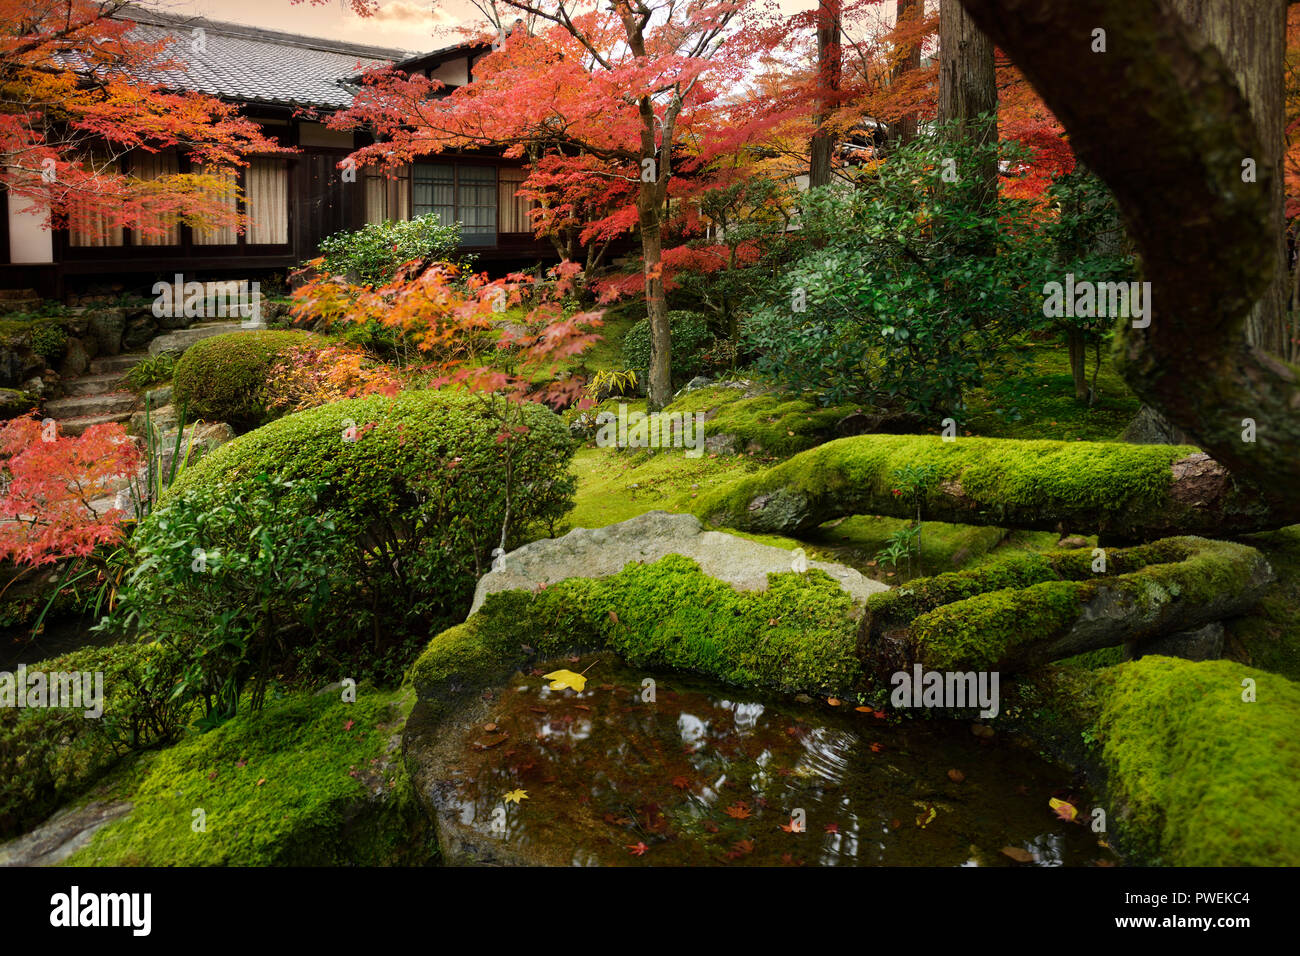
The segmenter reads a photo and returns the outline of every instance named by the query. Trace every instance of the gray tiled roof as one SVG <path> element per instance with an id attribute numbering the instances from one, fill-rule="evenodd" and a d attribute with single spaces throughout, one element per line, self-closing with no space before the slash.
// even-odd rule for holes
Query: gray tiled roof
<path id="1" fill-rule="evenodd" d="M 150 78 L 164 87 L 197 91 L 238 101 L 341 109 L 351 104 L 354 89 L 345 82 L 369 66 L 399 61 L 411 55 L 407 51 L 327 40 L 192 17 L 181 17 L 132 8 L 120 15 L 137 23 L 138 36 L 149 41 L 170 35 L 176 38 L 169 55 L 173 59 L 186 62 L 189 69 L 154 72 Z M 192 48 L 193 29 L 204 29 L 202 53 Z"/>

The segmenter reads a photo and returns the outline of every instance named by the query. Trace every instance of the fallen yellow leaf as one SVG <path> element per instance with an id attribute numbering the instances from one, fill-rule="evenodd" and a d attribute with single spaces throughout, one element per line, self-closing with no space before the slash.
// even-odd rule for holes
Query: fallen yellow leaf
<path id="1" fill-rule="evenodd" d="M 583 691 L 587 679 L 584 675 L 576 673 L 566 669 L 562 669 L 543 675 L 545 679 L 551 680 L 550 689 L 559 690 L 567 687 L 579 692 Z"/>
<path id="2" fill-rule="evenodd" d="M 1049 805 L 1059 818 L 1065 821 L 1070 822 L 1074 821 L 1078 812 L 1076 808 L 1071 804 L 1065 801 L 1055 798 L 1049 798 Z"/>
<path id="3" fill-rule="evenodd" d="M 519 804 L 523 798 L 524 799 L 528 798 L 526 791 L 522 789 L 518 789 L 508 792 L 504 796 L 504 803 L 513 803 Z"/>

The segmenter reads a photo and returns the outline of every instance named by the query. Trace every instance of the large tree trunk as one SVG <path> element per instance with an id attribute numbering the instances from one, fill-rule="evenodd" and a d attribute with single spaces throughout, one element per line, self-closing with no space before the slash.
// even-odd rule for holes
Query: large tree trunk
<path id="1" fill-rule="evenodd" d="M 818 111 L 814 118 L 816 129 L 810 141 L 809 187 L 814 188 L 830 184 L 834 135 L 823 128 L 833 107 L 833 92 L 839 89 L 842 69 L 841 58 L 841 31 L 842 21 L 840 0 L 819 0 L 817 20 L 818 68 L 818 84 L 827 95 L 819 100 Z"/>
<path id="2" fill-rule="evenodd" d="M 1142 327 L 1122 330 L 1120 370 L 1136 394 L 1189 434 L 1239 481 L 1251 483 L 1271 506 L 1276 523 L 1300 522 L 1300 370 L 1248 344 L 1243 327 L 1256 301 L 1268 291 L 1277 267 L 1272 220 L 1275 171 L 1260 163 L 1256 182 L 1242 181 L 1242 159 L 1265 155 L 1247 103 L 1218 51 L 1198 39 L 1162 2 L 1135 3 L 1130 0 L 962 0 L 978 25 L 1016 62 L 1070 134 L 1073 149 L 1113 190 L 1142 256 L 1146 279 L 1152 283 L 1152 307 Z M 1093 52 L 1097 29 L 1106 31 L 1106 53 Z"/>
<path id="3" fill-rule="evenodd" d="M 893 74 L 893 79 L 897 81 L 910 71 L 919 69 L 921 62 L 921 49 L 919 43 L 912 43 L 898 62 Z M 912 112 L 903 115 L 896 123 L 896 139 L 898 143 L 905 144 L 914 140 L 918 132 L 918 115 Z M 896 22 L 901 24 L 909 19 L 920 17 L 921 11 L 919 0 L 896 0 Z"/>
<path id="4" fill-rule="evenodd" d="M 941 0 L 939 26 L 940 60 L 938 119 L 939 125 L 948 127 L 948 134 L 977 146 L 990 146 L 997 141 L 997 96 L 993 42 L 980 30 L 957 0 Z M 994 151 L 990 149 L 980 154 L 981 161 L 977 170 L 960 170 L 959 175 L 976 175 L 983 186 L 976 199 L 981 209 L 996 204 L 998 179 L 997 159 Z M 991 254 L 992 250 L 981 245 L 970 250 L 975 254 Z"/>
<path id="5" fill-rule="evenodd" d="M 1261 155 L 1253 157 L 1257 167 L 1267 166 L 1272 172 L 1269 232 L 1273 240 L 1274 278 L 1263 295 L 1256 301 L 1244 326 L 1249 343 L 1278 355 L 1287 355 L 1288 256 L 1284 224 L 1284 184 L 1282 164 L 1285 145 L 1284 63 L 1286 40 L 1286 1 L 1278 0 L 1171 0 L 1171 4 L 1196 33 L 1217 48 L 1246 98 L 1261 141 Z"/>

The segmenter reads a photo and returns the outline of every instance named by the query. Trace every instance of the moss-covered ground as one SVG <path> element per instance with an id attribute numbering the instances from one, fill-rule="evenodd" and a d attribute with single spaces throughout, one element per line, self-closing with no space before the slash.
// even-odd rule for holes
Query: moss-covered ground
<path id="1" fill-rule="evenodd" d="M 191 731 L 174 747 L 141 757 L 111 781 L 113 796 L 133 802 L 131 814 L 99 831 L 90 844 L 67 859 L 67 865 L 332 865 L 424 864 L 436 855 L 399 760 L 395 759 L 395 739 L 411 706 L 410 694 L 361 688 L 353 704 L 342 701 L 340 692 L 294 696 L 271 702 L 260 714 L 244 714 L 208 732 Z"/>

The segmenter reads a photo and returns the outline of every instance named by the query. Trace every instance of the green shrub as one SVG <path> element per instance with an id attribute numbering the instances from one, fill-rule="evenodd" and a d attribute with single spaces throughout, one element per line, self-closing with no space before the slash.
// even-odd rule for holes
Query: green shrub
<path id="1" fill-rule="evenodd" d="M 1019 158 L 1005 144 L 975 145 L 939 134 L 920 138 L 891 154 L 890 162 L 861 176 L 851 190 L 828 187 L 808 191 L 801 203 L 800 255 L 780 270 L 777 290 L 761 282 L 751 298 L 742 331 L 742 352 L 757 354 L 756 369 L 795 391 L 821 391 L 827 404 L 860 403 L 894 406 L 937 420 L 958 411 L 968 393 L 982 383 L 988 369 L 1008 360 L 1007 338 L 1042 323 L 1041 307 L 1026 280 L 1041 273 L 1046 244 L 1038 230 L 1038 211 L 1032 202 L 1006 197 L 989 204 L 981 176 L 969 175 L 945 182 L 944 169 L 971 170 L 1000 161 L 1015 166 Z"/>
<path id="2" fill-rule="evenodd" d="M 522 406 L 522 428 L 510 441 L 499 441 L 505 401 L 444 390 L 404 392 L 393 398 L 376 396 L 339 402 L 290 415 L 226 444 L 180 477 L 162 503 L 193 493 L 192 506 L 215 508 L 237 496 L 248 496 L 261 474 L 320 485 L 319 497 L 311 506 L 313 515 L 330 515 L 345 542 L 335 560 L 341 584 L 333 589 L 316 625 L 321 638 L 298 646 L 296 667 L 334 679 L 340 676 L 394 678 L 402 672 L 409 654 L 434 626 L 465 616 L 477 577 L 487 568 L 508 517 L 507 548 L 520 542 L 529 528 L 549 525 L 570 510 L 575 482 L 568 469 L 574 447 L 559 417 L 541 405 Z M 219 551 L 233 545 L 220 537 L 190 545 Z M 191 560 L 186 548 L 177 559 Z"/>
<path id="3" fill-rule="evenodd" d="M 142 392 L 172 379 L 176 365 L 176 358 L 173 353 L 164 352 L 156 356 L 151 356 L 140 361 L 123 376 L 121 384 L 132 391 Z"/>
<path id="4" fill-rule="evenodd" d="M 319 493 L 315 486 L 290 482 L 260 474 L 216 502 L 196 489 L 168 498 L 134 534 L 130 543 L 135 567 L 114 613 L 114 623 L 124 628 L 135 627 L 177 649 L 185 665 L 178 689 L 180 697 L 202 699 L 207 716 L 216 722 L 234 715 L 245 683 L 253 681 L 251 709 L 260 710 L 274 665 L 287 659 L 286 636 L 298 628 L 313 629 L 327 605 L 338 575 L 339 557 L 347 546 L 329 515 L 316 515 Z"/>
<path id="5" fill-rule="evenodd" d="M 103 673 L 103 714 L 97 718 L 86 718 L 83 709 L 0 707 L 0 837 L 10 836 L 32 827 L 103 774 L 123 755 L 160 745 L 176 737 L 187 719 L 189 707 L 171 696 L 181 670 L 180 658 L 163 644 L 128 644 L 86 648 L 28 666 L 27 671 Z"/>
<path id="6" fill-rule="evenodd" d="M 375 284 L 390 281 L 402 265 L 414 260 L 429 261 L 452 261 L 459 245 L 459 224 L 441 225 L 436 216 L 428 215 L 404 221 L 388 221 L 368 224 L 359 230 L 336 233 L 322 241 L 319 248 L 325 260 L 325 270 L 328 274 L 349 276 L 359 282 Z"/>
<path id="7" fill-rule="evenodd" d="M 66 349 L 68 336 L 66 331 L 61 325 L 52 323 L 42 323 L 34 326 L 31 333 L 31 348 L 33 352 L 50 362 L 62 356 Z"/>
<path id="8" fill-rule="evenodd" d="M 272 419 L 275 414 L 269 409 L 266 387 L 271 368 L 294 347 L 324 344 L 318 336 L 296 331 L 240 331 L 205 339 L 191 346 L 176 363 L 173 376 L 173 400 L 177 405 L 186 404 L 191 418 L 226 422 L 238 429 L 254 428 Z"/>
<path id="9" fill-rule="evenodd" d="M 674 383 L 684 383 L 699 374 L 705 368 L 705 357 L 712 342 L 706 319 L 699 314 L 683 311 L 668 312 L 671 344 L 671 366 Z M 623 366 L 636 372 L 640 383 L 647 383 L 651 351 L 651 330 L 649 317 L 641 320 L 628 331 L 623 341 Z"/>

